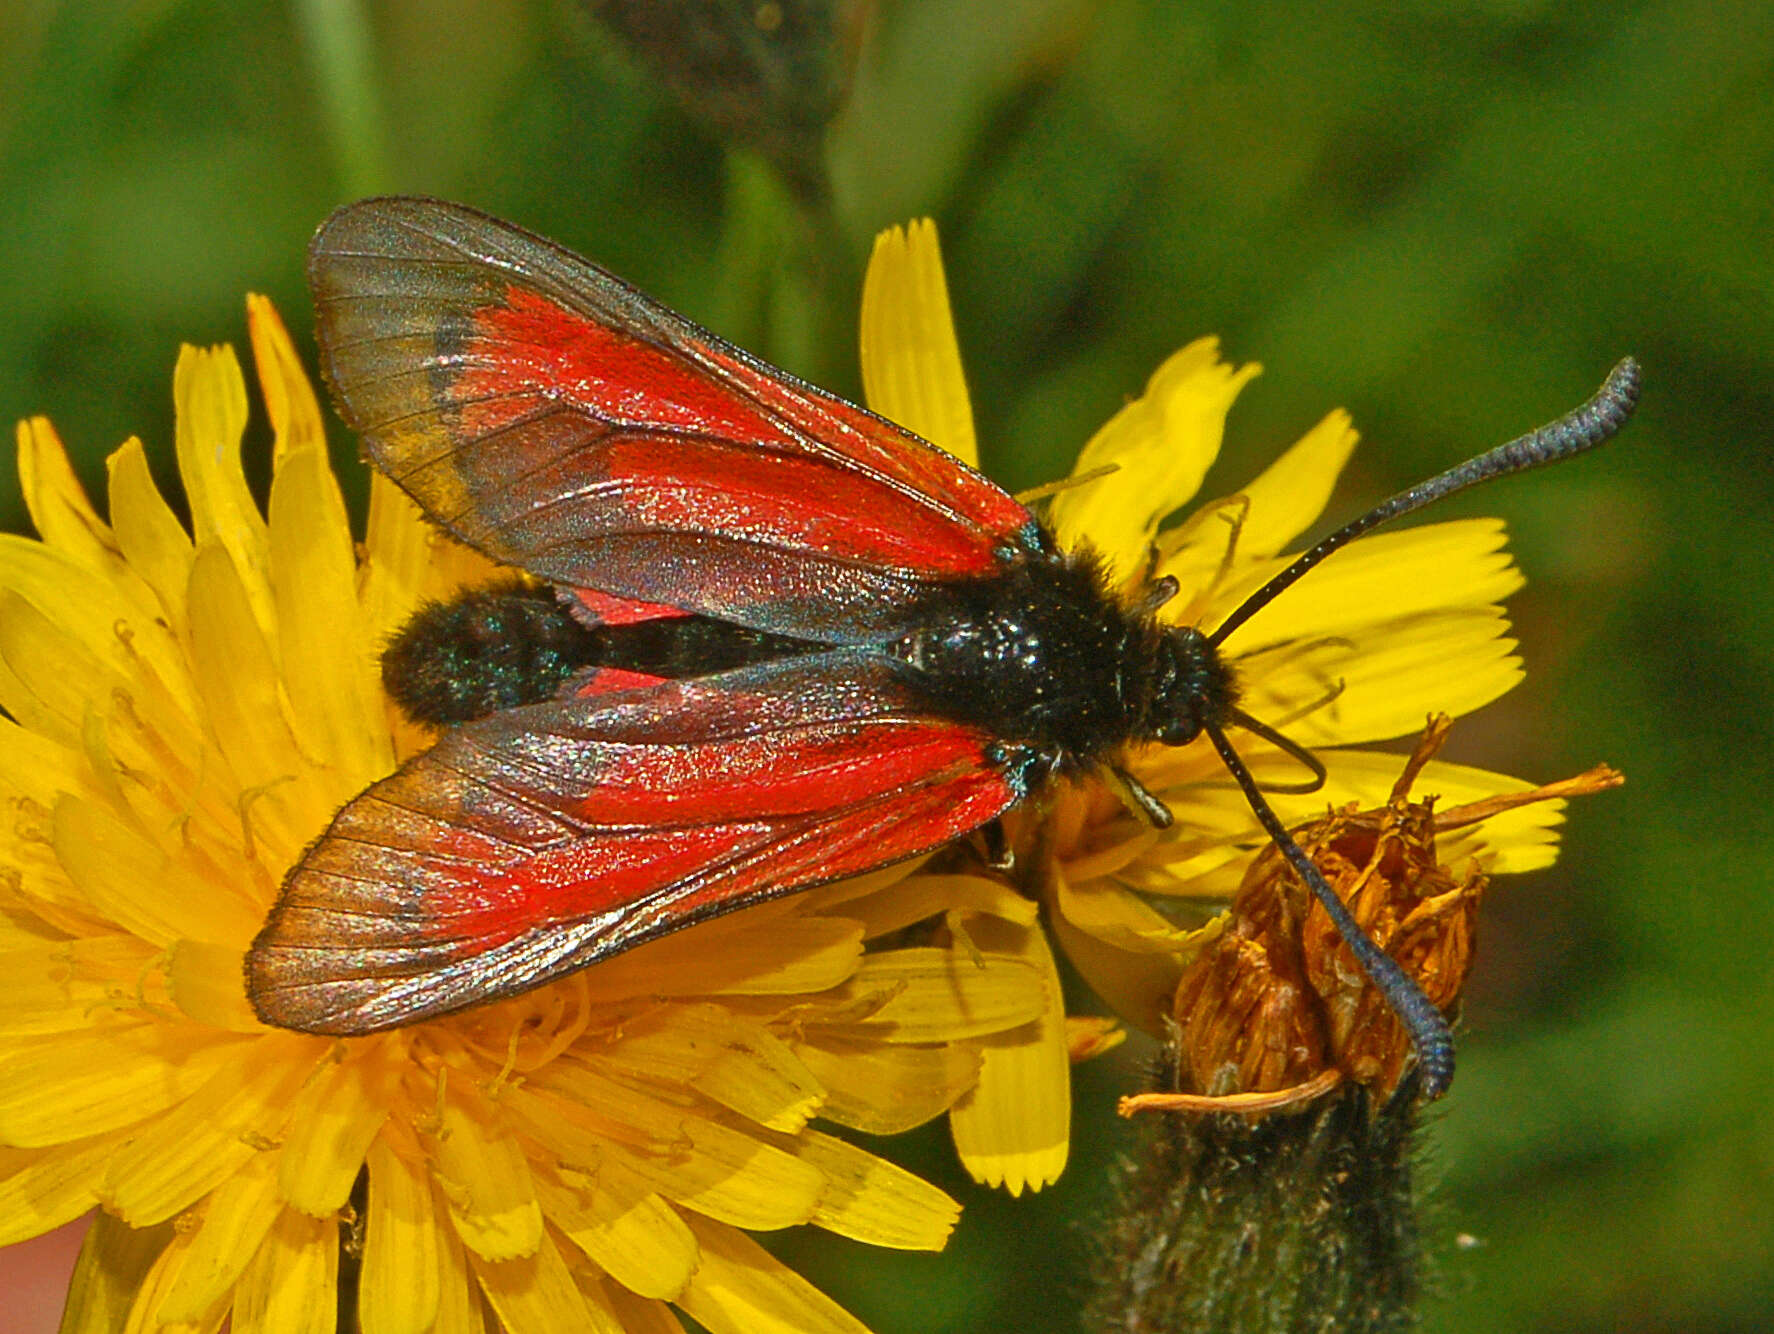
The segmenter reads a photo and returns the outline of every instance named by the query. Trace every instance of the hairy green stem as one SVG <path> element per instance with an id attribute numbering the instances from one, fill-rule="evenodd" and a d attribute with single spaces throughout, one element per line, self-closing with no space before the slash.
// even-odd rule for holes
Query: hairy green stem
<path id="1" fill-rule="evenodd" d="M 1409 1080 L 1377 1111 L 1364 1088 L 1346 1084 L 1301 1111 L 1270 1115 L 1256 1122 L 1232 1115 L 1190 1116 L 1163 1113 L 1142 1117 L 1142 1144 L 1122 1169 L 1118 1217 L 1106 1228 L 1097 1263 L 1097 1288 L 1085 1315 L 1090 1334 L 1389 1334 L 1415 1328 L 1415 1303 L 1422 1289 L 1421 1246 L 1412 1172 L 1418 1121 L 1414 1080 Z"/>

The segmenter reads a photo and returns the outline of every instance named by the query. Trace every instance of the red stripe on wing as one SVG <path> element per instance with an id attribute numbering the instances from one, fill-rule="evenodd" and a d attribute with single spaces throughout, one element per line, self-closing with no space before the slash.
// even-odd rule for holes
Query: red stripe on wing
<path id="1" fill-rule="evenodd" d="M 884 495 L 877 481 L 836 470 L 819 460 L 699 440 L 631 436 L 611 441 L 601 464 L 608 492 L 622 494 L 628 523 L 647 529 L 695 532 L 707 529 L 767 546 L 805 545 L 827 557 L 917 571 L 920 575 L 958 578 L 990 574 L 998 564 L 990 549 L 956 545 L 953 522 L 895 494 Z"/>
<path id="2" fill-rule="evenodd" d="M 628 669 L 611 667 L 593 667 L 575 676 L 567 691 L 575 698 L 587 698 L 656 685 L 668 679 Z"/>
<path id="3" fill-rule="evenodd" d="M 690 615 L 682 609 L 664 604 L 642 602 L 618 597 L 595 589 L 575 588 L 570 590 L 572 613 L 586 626 L 619 626 L 661 619 L 681 618 Z"/>
<path id="4" fill-rule="evenodd" d="M 950 453 L 843 399 L 795 382 L 805 394 L 771 393 L 782 373 L 716 339 L 699 350 L 706 361 L 721 368 L 735 383 L 775 408 L 805 439 L 827 442 L 849 458 L 861 461 L 922 496 L 942 498 L 951 509 L 1000 539 L 1012 538 L 1031 520 L 1026 508 L 990 480 L 962 465 Z"/>
<path id="5" fill-rule="evenodd" d="M 1023 794 L 984 732 L 925 714 L 879 663 L 835 653 L 662 686 L 601 701 L 564 701 L 512 711 L 462 728 L 348 805 L 295 869 L 249 957 L 249 990 L 266 1021 L 319 1032 L 358 1034 L 421 1019 L 522 990 L 709 916 L 928 851 L 996 816 Z"/>
<path id="6" fill-rule="evenodd" d="M 849 643 L 902 629 L 903 611 L 935 582 L 990 573 L 1014 556 L 1030 516 L 1013 498 L 953 458 L 893 425 L 760 363 L 557 246 L 468 210 L 431 201 L 384 199 L 343 208 L 317 233 L 309 258 L 325 369 L 347 420 L 365 434 L 372 458 L 440 523 L 486 553 L 550 579 L 802 637 Z"/>
<path id="7" fill-rule="evenodd" d="M 559 394 L 610 426 L 699 433 L 764 444 L 791 445 L 794 437 L 755 401 L 742 398 L 689 363 L 617 327 L 595 322 L 536 291 L 514 284 L 507 287 L 499 301 L 479 306 L 473 313 L 475 331 L 463 347 L 464 372 L 450 384 L 450 395 L 463 406 L 464 425 L 490 433 L 518 422 L 533 409 L 529 396 L 540 391 Z"/>

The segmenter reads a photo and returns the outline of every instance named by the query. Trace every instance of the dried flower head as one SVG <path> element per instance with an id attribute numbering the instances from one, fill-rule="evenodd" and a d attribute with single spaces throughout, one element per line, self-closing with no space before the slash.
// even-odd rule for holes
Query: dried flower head
<path id="1" fill-rule="evenodd" d="M 1172 1003 L 1174 1082 L 1171 1090 L 1127 1100 L 1129 1109 L 1215 1110 L 1258 1109 L 1309 1096 L 1344 1080 L 1367 1086 L 1382 1103 L 1397 1090 L 1414 1053 L 1404 1026 L 1355 961 L 1341 935 L 1276 848 L 1263 851 L 1246 872 L 1220 933 L 1183 973 Z M 1434 795 L 1412 799 L 1412 789 L 1452 727 L 1446 715 L 1433 718 L 1384 805 L 1361 810 L 1352 804 L 1296 831 L 1296 839 L 1372 939 L 1394 957 L 1444 1013 L 1456 1005 L 1473 964 L 1478 906 L 1490 879 L 1472 856 L 1457 868 L 1439 859 L 1437 833 L 1471 829 L 1504 810 L 1600 791 L 1624 780 L 1602 765 L 1575 779 L 1436 811 Z"/>

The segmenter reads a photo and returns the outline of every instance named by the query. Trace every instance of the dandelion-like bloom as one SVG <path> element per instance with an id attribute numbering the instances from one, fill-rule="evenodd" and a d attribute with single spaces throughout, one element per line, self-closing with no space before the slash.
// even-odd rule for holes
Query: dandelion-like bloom
<path id="1" fill-rule="evenodd" d="M 47 421 L 20 425 L 22 487 L 42 540 L 0 537 L 0 993 L 0 1243 L 34 1236 L 100 1206 L 76 1270 L 70 1307 L 94 1328 L 215 1330 L 331 1331 L 342 1269 L 355 1270 L 356 1312 L 365 1333 L 508 1329 L 672 1330 L 675 1307 L 713 1331 L 846 1331 L 860 1325 L 746 1234 L 807 1222 L 880 1246 L 938 1248 L 958 1207 L 935 1187 L 809 1122 L 891 1133 L 954 1109 L 957 1139 L 977 1175 L 1017 1187 L 1048 1180 L 1064 1159 L 1064 1123 L 1031 1140 L 1000 1135 L 1020 1061 L 1064 1065 L 1064 1021 L 1031 904 L 985 878 L 889 871 L 770 903 L 693 928 L 521 997 L 395 1032 L 341 1041 L 264 1028 L 244 1000 L 241 958 L 287 869 L 340 805 L 429 739 L 391 713 L 377 680 L 377 650 L 417 603 L 492 574 L 485 562 L 437 538 L 391 485 L 375 479 L 366 542 L 355 550 L 325 448 L 319 407 L 274 312 L 253 300 L 248 309 L 261 390 L 275 438 L 268 514 L 255 505 L 239 462 L 248 393 L 231 350 L 185 350 L 175 376 L 178 463 L 192 519 L 189 533 L 153 485 L 138 441 L 110 459 L 108 523 L 84 496 Z M 921 938 L 879 939 L 932 917 Z"/>
<path id="2" fill-rule="evenodd" d="M 1397 755 L 1360 749 L 1361 744 L 1415 734 L 1430 713 L 1465 714 L 1501 696 L 1523 677 L 1500 602 L 1521 586 L 1500 519 L 1469 519 L 1373 535 L 1334 555 L 1228 638 L 1221 651 L 1241 685 L 1241 708 L 1316 753 L 1329 771 L 1325 786 L 1308 796 L 1279 790 L 1307 776 L 1298 762 L 1249 732 L 1233 731 L 1235 743 L 1284 822 L 1293 826 L 1338 807 L 1383 805 L 1398 772 Z M 1161 611 L 1163 620 L 1211 629 L 1289 561 L 1284 553 L 1319 517 L 1358 438 L 1346 413 L 1333 411 L 1251 483 L 1221 499 L 1198 502 L 1235 398 L 1261 367 L 1227 365 L 1214 339 L 1204 337 L 1173 354 L 1080 452 L 1070 485 L 1052 498 L 1046 515 L 1062 546 L 1090 545 L 1132 597 L 1152 578 L 1173 576 L 1181 590 Z M 1034 856 L 1055 935 L 1081 973 L 1124 1017 L 1159 1033 L 1186 966 L 1223 927 L 1221 911 L 1268 840 L 1205 738 L 1187 747 L 1136 747 L 1127 766 L 1177 817 L 1171 829 L 1158 832 L 1106 783 L 1069 785 L 1008 820 L 1020 849 Z M 865 367 L 872 339 L 897 346 L 890 363 L 866 377 L 870 406 L 972 460 L 971 413 L 947 308 L 934 232 L 927 224 L 879 243 L 909 273 L 899 300 L 864 312 Z M 1442 853 L 1453 864 L 1472 858 L 1487 873 L 1526 871 L 1552 863 L 1562 801 L 1516 807 L 1443 838 Z M 1530 784 L 1507 776 L 1435 760 L 1426 766 L 1418 786 L 1449 805 L 1527 791 Z"/>

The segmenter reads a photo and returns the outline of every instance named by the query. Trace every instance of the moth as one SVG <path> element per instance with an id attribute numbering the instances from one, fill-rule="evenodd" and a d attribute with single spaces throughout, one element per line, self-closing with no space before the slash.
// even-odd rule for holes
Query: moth
<path id="1" fill-rule="evenodd" d="M 546 585 L 483 590 L 423 611 L 384 656 L 384 678 L 402 708 L 443 728 L 436 745 L 347 803 L 289 874 L 246 963 L 249 997 L 266 1023 L 325 1034 L 361 1035 L 512 995 L 712 916 L 938 850 L 1064 780 L 1110 771 L 1155 824 L 1170 813 L 1119 764 L 1129 745 L 1208 742 L 1412 1033 L 1429 1095 L 1452 1079 L 1452 1044 L 1445 1018 L 1355 922 L 1276 817 L 1230 741 L 1235 728 L 1268 739 L 1324 777 L 1314 757 L 1242 710 L 1224 640 L 1318 562 L 1375 526 L 1469 485 L 1587 450 L 1617 432 L 1637 400 L 1639 368 L 1624 360 L 1583 408 L 1389 500 L 1312 547 L 1211 631 L 1160 617 L 1178 584 L 1163 577 L 1124 597 L 1088 553 L 1064 550 L 1032 512 L 978 472 L 898 426 L 759 361 L 557 245 L 467 208 L 422 198 L 378 198 L 343 207 L 319 228 L 308 259 L 324 377 L 372 462 L 454 538 Z"/>

